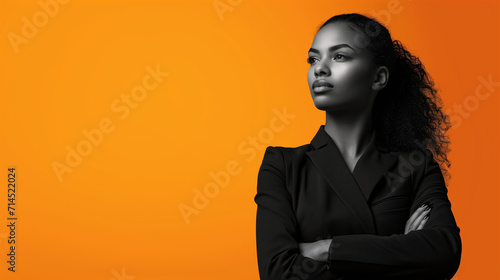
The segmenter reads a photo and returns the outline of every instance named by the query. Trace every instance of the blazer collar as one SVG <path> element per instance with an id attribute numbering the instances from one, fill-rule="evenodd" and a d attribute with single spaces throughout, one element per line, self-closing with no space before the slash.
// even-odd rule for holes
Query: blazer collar
<path id="1" fill-rule="evenodd" d="M 352 174 L 349 169 L 340 151 L 335 143 L 325 130 L 322 124 L 310 144 L 314 148 L 306 153 L 332 188 L 337 194 L 359 219 L 367 233 L 376 234 L 375 225 L 368 202 L 375 186 L 384 175 L 397 161 L 397 156 L 390 154 L 387 148 L 378 144 L 376 130 L 366 150 L 358 160 Z"/>

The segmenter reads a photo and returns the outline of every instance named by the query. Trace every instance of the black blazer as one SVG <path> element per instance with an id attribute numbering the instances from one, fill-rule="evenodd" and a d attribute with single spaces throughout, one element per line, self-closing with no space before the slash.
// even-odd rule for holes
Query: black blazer
<path id="1" fill-rule="evenodd" d="M 406 152 L 392 152 L 377 144 L 375 133 L 366 151 L 359 159 L 352 173 L 346 164 L 337 146 L 321 125 L 310 144 L 294 147 L 267 146 L 258 175 L 257 190 L 254 200 L 257 205 L 256 224 L 257 251 L 260 280 L 300 279 L 451 279 L 459 267 L 462 249 L 460 230 L 453 215 L 442 173 L 430 150 Z M 300 255 L 298 242 L 311 242 L 332 238 L 327 262 L 319 261 Z M 423 229 L 404 234 L 405 225 L 411 214 L 425 202 L 432 206 L 429 219 Z"/>

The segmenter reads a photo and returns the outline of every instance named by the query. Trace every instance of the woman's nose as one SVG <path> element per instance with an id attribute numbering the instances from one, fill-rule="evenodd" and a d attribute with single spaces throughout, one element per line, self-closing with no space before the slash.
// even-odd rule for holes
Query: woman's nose
<path id="1" fill-rule="evenodd" d="M 319 61 L 314 70 L 314 73 L 316 77 L 321 76 L 329 76 L 330 74 L 330 69 L 324 62 L 320 61 Z"/>

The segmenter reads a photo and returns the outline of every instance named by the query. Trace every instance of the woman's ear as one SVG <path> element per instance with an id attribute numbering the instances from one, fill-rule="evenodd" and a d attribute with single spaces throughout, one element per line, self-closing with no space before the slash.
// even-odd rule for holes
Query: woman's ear
<path id="1" fill-rule="evenodd" d="M 375 71 L 375 78 L 373 82 L 371 87 L 373 91 L 378 91 L 382 89 L 387 85 L 389 78 L 389 71 L 387 67 L 385 66 L 379 66 Z"/>

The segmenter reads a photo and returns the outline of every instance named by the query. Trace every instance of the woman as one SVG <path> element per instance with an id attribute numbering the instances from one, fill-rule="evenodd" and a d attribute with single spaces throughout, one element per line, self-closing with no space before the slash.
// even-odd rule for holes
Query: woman
<path id="1" fill-rule="evenodd" d="M 318 30 L 306 59 L 311 66 L 308 73 L 308 81 L 314 103 L 317 108 L 326 112 L 326 120 L 309 144 L 296 147 L 270 146 L 266 149 L 258 177 L 257 193 L 254 200 L 258 204 L 256 229 L 259 272 L 261 280 L 300 279 L 451 279 L 459 267 L 462 248 L 459 228 L 452 213 L 442 170 L 444 164 L 449 165 L 446 154 L 449 141 L 445 133 L 450 126 L 447 116 L 441 110 L 439 97 L 431 79 L 418 59 L 407 51 L 398 40 L 392 40 L 387 29 L 374 19 L 358 14 L 342 14 L 330 18 Z"/>

